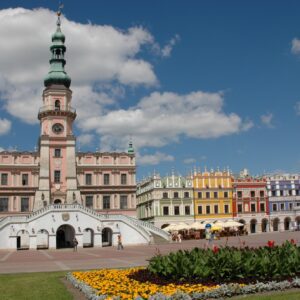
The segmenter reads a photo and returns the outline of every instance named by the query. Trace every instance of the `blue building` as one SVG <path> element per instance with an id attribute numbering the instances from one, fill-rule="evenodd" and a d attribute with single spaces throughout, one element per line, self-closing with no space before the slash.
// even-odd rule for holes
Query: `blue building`
<path id="1" fill-rule="evenodd" d="M 278 231 L 291 230 L 299 228 L 300 224 L 300 175 L 296 174 L 275 174 L 267 177 L 267 187 L 269 198 L 269 207 L 271 223 L 273 231 Z"/>

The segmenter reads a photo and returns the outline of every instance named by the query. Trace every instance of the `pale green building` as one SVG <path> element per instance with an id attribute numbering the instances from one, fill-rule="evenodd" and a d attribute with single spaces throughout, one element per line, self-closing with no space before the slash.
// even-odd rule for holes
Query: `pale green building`
<path id="1" fill-rule="evenodd" d="M 183 176 L 173 174 L 169 176 L 162 177 L 158 174 L 156 174 L 143 180 L 137 184 L 137 217 L 142 220 L 148 221 L 152 223 L 156 226 L 162 228 L 169 224 L 182 222 L 189 223 L 194 223 L 193 184 L 192 176 L 183 177 Z"/>

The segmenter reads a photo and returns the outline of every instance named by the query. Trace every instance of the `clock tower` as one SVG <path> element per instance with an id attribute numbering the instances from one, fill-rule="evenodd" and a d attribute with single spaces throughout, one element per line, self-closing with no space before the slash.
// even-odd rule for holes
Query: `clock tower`
<path id="1" fill-rule="evenodd" d="M 60 12 L 58 12 L 57 28 L 55 33 L 52 36 L 52 44 L 50 47 L 51 54 L 50 65 L 50 69 L 44 81 L 43 104 L 39 111 L 38 118 L 40 121 L 40 130 L 41 128 L 39 143 L 40 168 L 38 189 L 35 196 L 34 211 L 47 205 L 65 203 L 70 204 L 76 202 L 81 203 L 81 196 L 77 186 L 76 165 L 76 157 L 75 150 L 76 140 L 72 130 L 73 122 L 76 117 L 76 111 L 71 107 L 72 93 L 70 89 L 71 79 L 67 74 L 64 69 L 66 62 L 64 58 L 66 48 L 64 44 L 65 40 L 65 36 L 61 31 Z"/>

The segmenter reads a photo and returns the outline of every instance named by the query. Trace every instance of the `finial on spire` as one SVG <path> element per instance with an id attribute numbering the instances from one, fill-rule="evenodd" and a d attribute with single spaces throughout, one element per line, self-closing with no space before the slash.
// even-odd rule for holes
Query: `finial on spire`
<path id="1" fill-rule="evenodd" d="M 60 26 L 61 24 L 61 22 L 60 17 L 62 12 L 61 11 L 64 7 L 64 3 L 63 5 L 60 1 L 59 4 L 59 5 L 57 13 L 58 18 L 57 21 L 57 26 Z"/>

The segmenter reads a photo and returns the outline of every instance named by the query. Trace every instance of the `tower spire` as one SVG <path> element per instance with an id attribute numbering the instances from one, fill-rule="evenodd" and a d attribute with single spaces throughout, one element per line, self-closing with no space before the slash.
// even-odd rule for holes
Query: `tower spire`
<path id="1" fill-rule="evenodd" d="M 45 87 L 48 87 L 54 84 L 59 85 L 63 85 L 69 89 L 71 82 L 71 78 L 67 74 L 64 69 L 66 62 L 64 58 L 64 55 L 66 51 L 66 48 L 64 44 L 65 40 L 65 35 L 61 31 L 61 20 L 60 18 L 61 14 L 61 10 L 64 5 L 60 4 L 57 14 L 57 19 L 56 26 L 57 24 L 56 32 L 52 36 L 52 46 L 51 44 L 50 49 L 52 56 L 49 62 L 50 64 L 50 69 L 47 75 L 44 80 Z"/>

